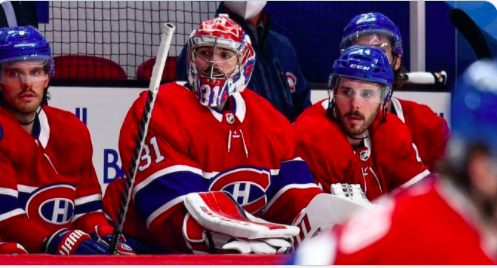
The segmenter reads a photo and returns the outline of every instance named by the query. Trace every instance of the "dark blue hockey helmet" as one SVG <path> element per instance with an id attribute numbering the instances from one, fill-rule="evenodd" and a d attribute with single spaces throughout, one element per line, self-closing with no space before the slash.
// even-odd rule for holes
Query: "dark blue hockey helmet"
<path id="1" fill-rule="evenodd" d="M 367 13 L 361 14 L 353 18 L 344 29 L 341 42 L 340 47 L 342 53 L 349 47 L 357 43 L 357 41 L 364 37 L 368 37 L 370 38 L 376 34 L 384 36 L 389 39 L 391 47 L 393 53 L 399 57 L 403 56 L 402 38 L 398 27 L 386 16 L 380 13 L 372 12 L 374 13 Z"/>
<path id="2" fill-rule="evenodd" d="M 448 150 L 449 161 L 456 166 L 463 166 L 464 160 L 467 154 L 467 147 L 478 142 L 487 146 L 493 157 L 497 158 L 497 140 L 496 136 L 497 130 L 497 61 L 487 59 L 478 61 L 472 64 L 457 81 L 457 85 L 456 89 L 453 93 L 451 104 L 451 118 L 450 116 L 452 136 Z"/>
<path id="3" fill-rule="evenodd" d="M 352 46 L 345 50 L 345 52 L 334 62 L 332 74 L 330 74 L 328 88 L 331 90 L 336 87 L 340 77 L 346 77 L 379 84 L 383 86 L 381 101 L 388 102 L 390 99 L 391 88 L 394 80 L 394 74 L 387 57 L 382 50 L 374 47 L 364 46 Z"/>
<path id="4" fill-rule="evenodd" d="M 22 27 L 2 28 L 0 30 L 0 64 L 13 62 L 32 61 L 43 61 L 45 68 L 45 70 L 50 77 L 53 77 L 55 69 L 51 53 L 50 45 L 39 31 L 34 26 L 20 26 Z"/>

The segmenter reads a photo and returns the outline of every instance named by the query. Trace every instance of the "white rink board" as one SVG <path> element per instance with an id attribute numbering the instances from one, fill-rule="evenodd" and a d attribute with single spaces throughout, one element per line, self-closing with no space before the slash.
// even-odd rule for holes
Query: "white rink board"
<path id="1" fill-rule="evenodd" d="M 120 129 L 127 112 L 140 93 L 144 89 L 136 88 L 103 88 L 89 87 L 85 88 L 77 87 L 50 87 L 49 91 L 51 95 L 50 105 L 65 110 L 78 114 L 80 119 L 86 123 L 89 129 L 94 147 L 93 158 L 93 162 L 100 182 L 104 191 L 108 182 L 115 178 L 117 170 L 121 168 L 121 164 L 120 159 L 115 159 L 113 155 L 118 156 L 118 139 Z M 438 114 L 442 113 L 448 121 L 450 97 L 450 93 L 401 92 L 395 92 L 395 96 L 404 99 L 411 100 L 428 105 Z M 327 98 L 327 90 L 313 90 L 311 94 L 311 101 L 314 103 L 322 99 Z"/>

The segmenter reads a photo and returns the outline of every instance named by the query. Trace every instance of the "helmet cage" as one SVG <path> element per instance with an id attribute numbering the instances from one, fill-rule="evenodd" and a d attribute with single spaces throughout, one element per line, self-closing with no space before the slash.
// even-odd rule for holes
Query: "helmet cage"
<path id="1" fill-rule="evenodd" d="M 196 93 L 201 104 L 210 107 L 216 107 L 222 104 L 230 96 L 236 92 L 240 92 L 245 89 L 251 76 L 255 59 L 255 53 L 251 45 L 250 39 L 243 31 L 240 26 L 226 16 L 203 22 L 211 27 L 209 31 L 205 30 L 194 30 L 188 42 L 188 58 L 187 62 L 188 80 L 193 89 Z M 203 47 L 212 47 L 214 52 L 213 57 L 218 49 L 224 49 L 229 50 L 235 53 L 236 62 L 235 66 L 228 70 L 223 70 L 220 65 L 225 61 L 220 61 L 214 62 L 213 59 L 206 59 L 197 54 L 198 49 Z M 229 28 L 234 32 L 217 31 L 216 25 L 217 20 L 230 20 L 227 22 L 233 24 L 236 28 Z M 209 63 L 206 67 L 200 69 L 196 62 L 199 58 Z M 225 24 L 218 27 L 225 27 L 226 23 Z M 230 58 L 228 61 L 234 59 Z"/>

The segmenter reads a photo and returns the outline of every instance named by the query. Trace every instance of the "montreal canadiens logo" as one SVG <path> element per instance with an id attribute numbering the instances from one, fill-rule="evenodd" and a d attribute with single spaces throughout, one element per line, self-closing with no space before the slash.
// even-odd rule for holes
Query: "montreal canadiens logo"
<path id="1" fill-rule="evenodd" d="M 294 93 L 296 89 L 297 80 L 295 76 L 295 75 L 291 74 L 293 73 L 287 72 L 286 75 L 288 83 L 291 93 Z"/>
<path id="2" fill-rule="evenodd" d="M 73 201 L 75 198 L 75 187 L 68 184 L 58 184 L 40 188 L 34 192 L 33 192 L 26 205 L 26 210 L 28 217 L 56 225 L 63 225 L 69 223 L 74 215 L 75 206 Z"/>
<path id="3" fill-rule="evenodd" d="M 264 208 L 267 202 L 266 192 L 270 184 L 270 172 L 267 170 L 249 167 L 244 167 L 228 170 L 221 173 L 214 177 L 209 189 L 211 191 L 222 191 L 229 192 L 238 203 L 248 212 L 253 214 Z"/>

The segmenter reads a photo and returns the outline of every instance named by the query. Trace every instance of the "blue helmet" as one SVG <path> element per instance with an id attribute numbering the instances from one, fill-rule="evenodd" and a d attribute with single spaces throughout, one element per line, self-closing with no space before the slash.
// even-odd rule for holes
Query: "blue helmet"
<path id="1" fill-rule="evenodd" d="M 458 166 L 461 166 L 465 158 L 467 146 L 475 142 L 480 142 L 489 148 L 494 157 L 497 157 L 497 140 L 496 136 L 497 130 L 497 61 L 488 59 L 473 63 L 458 80 L 456 91 L 453 94 L 451 105 L 451 126 L 452 136 L 448 151 L 449 161 Z"/>
<path id="2" fill-rule="evenodd" d="M 394 81 L 394 74 L 386 55 L 382 50 L 374 47 L 356 45 L 348 48 L 344 52 L 334 63 L 332 72 L 329 79 L 328 89 L 332 89 L 336 86 L 339 77 L 347 77 L 383 85 L 387 90 L 387 91 L 384 97 L 388 97 L 391 90 L 392 85 Z M 384 100 L 389 102 L 388 98 Z"/>
<path id="3" fill-rule="evenodd" d="M 22 27 L 2 28 L 0 30 L 0 64 L 4 63 L 22 61 L 41 60 L 45 62 L 46 70 L 50 77 L 53 77 L 55 69 L 51 53 L 50 45 L 39 31 L 34 26 L 20 26 Z"/>
<path id="4" fill-rule="evenodd" d="M 352 19 L 345 28 L 342 37 L 340 48 L 342 52 L 347 48 L 354 44 L 357 39 L 366 34 L 371 34 L 376 33 L 385 35 L 389 38 L 392 48 L 392 52 L 401 58 L 403 56 L 402 39 L 400 31 L 394 23 L 387 17 L 380 13 L 365 13 L 357 16 Z"/>

